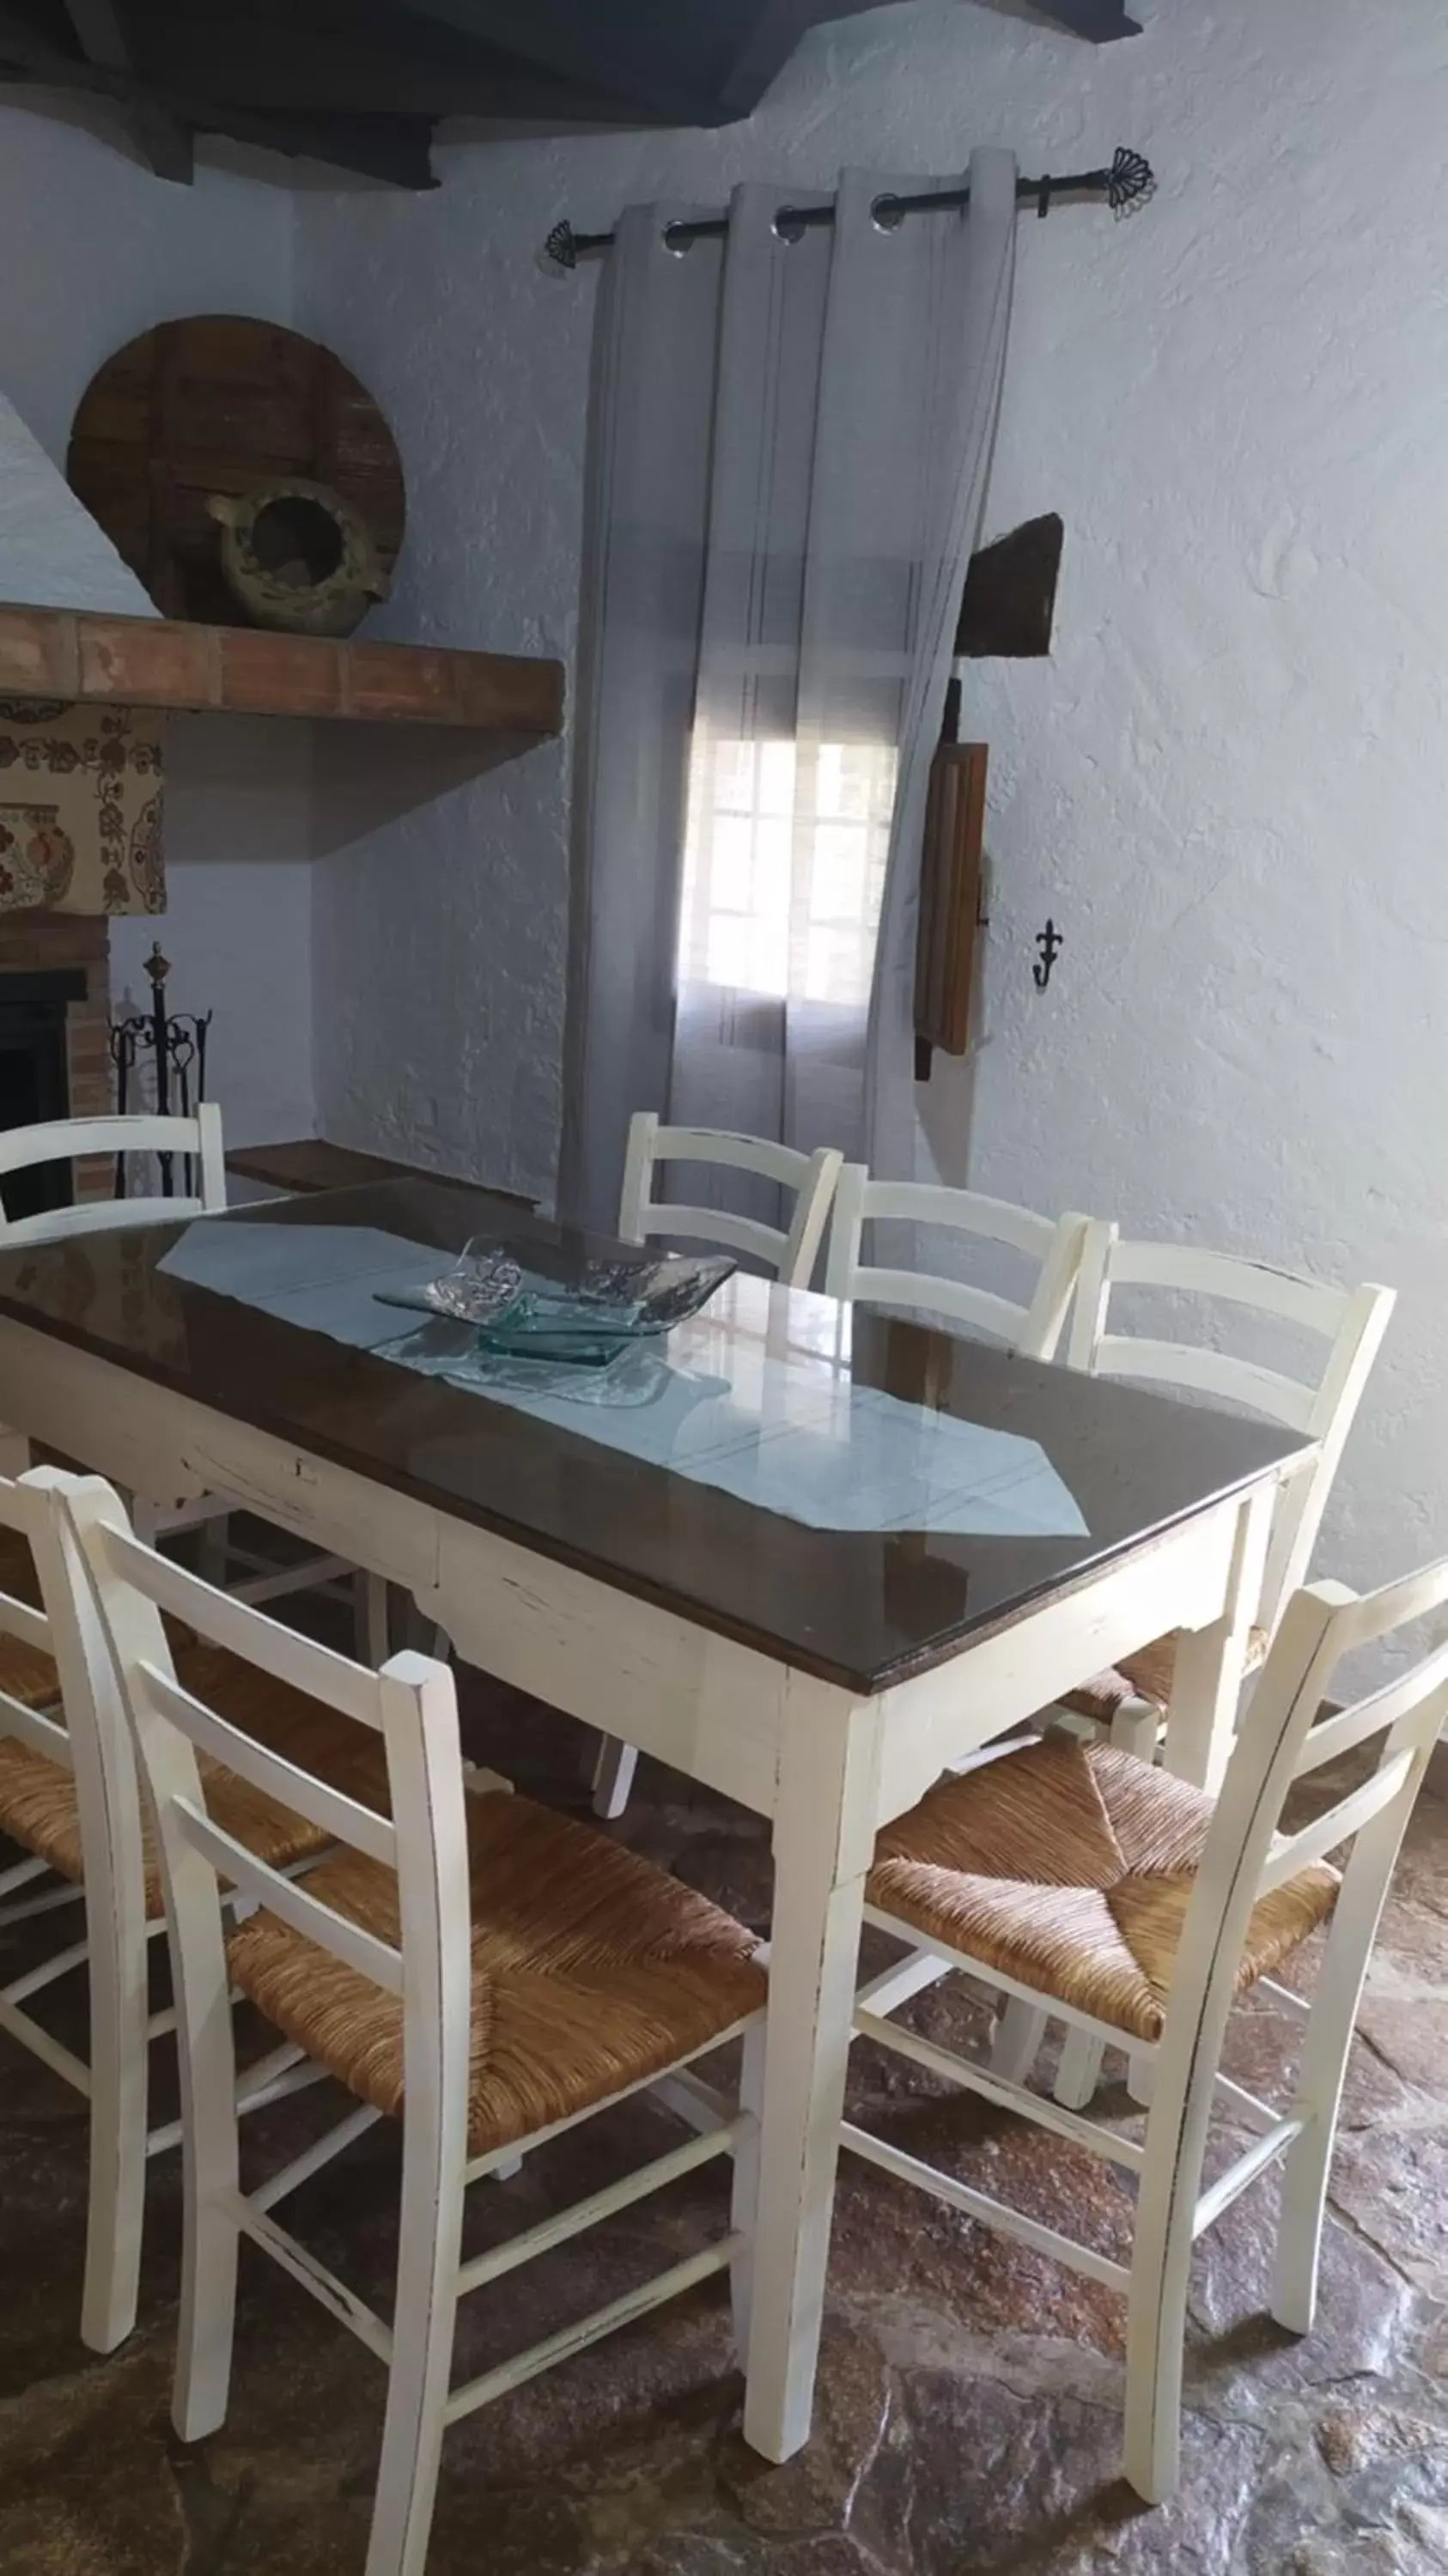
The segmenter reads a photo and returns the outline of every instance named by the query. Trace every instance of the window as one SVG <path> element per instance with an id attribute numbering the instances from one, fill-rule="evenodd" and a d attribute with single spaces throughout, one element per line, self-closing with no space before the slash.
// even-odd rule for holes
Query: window
<path id="1" fill-rule="evenodd" d="M 680 982 L 862 1008 L 868 1001 L 893 806 L 897 755 L 892 745 L 860 743 L 799 746 L 790 739 L 720 739 L 696 732 L 691 762 L 679 956 Z"/>

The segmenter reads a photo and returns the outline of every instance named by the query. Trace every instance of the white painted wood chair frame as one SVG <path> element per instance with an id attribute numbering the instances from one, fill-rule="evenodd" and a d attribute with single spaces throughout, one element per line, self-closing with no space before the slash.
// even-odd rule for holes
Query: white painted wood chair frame
<path id="1" fill-rule="evenodd" d="M 1311 1437 L 1318 1444 L 1310 1468 L 1284 1486 L 1274 1518 L 1262 1581 L 1259 1622 L 1272 1635 L 1283 1607 L 1307 1577 L 1313 1550 L 1341 1457 L 1397 1298 L 1394 1289 L 1371 1284 L 1344 1290 L 1235 1255 L 1121 1239 L 1117 1226 L 1092 1219 L 1087 1228 L 1068 1349 L 1068 1365 L 1087 1371 L 1191 1390 L 1250 1410 Z M 1112 1291 L 1138 1285 L 1222 1301 L 1285 1321 L 1321 1337 L 1328 1347 L 1320 1377 L 1306 1382 L 1214 1349 L 1108 1331 Z"/>
<path id="2" fill-rule="evenodd" d="M 218 1104 L 202 1101 L 191 1114 L 124 1113 L 90 1119 L 63 1119 L 0 1132 L 0 1251 L 31 1242 L 224 1213 L 229 1205 L 221 1112 Z M 183 1501 L 134 1495 L 131 1506 L 139 1530 L 149 1540 L 193 1529 L 200 1531 L 203 1569 L 216 1583 L 227 1581 L 234 1565 L 242 1575 L 229 1586 L 239 1597 L 258 1603 L 318 1587 L 348 1586 L 360 1650 L 378 1663 L 386 1654 L 385 1597 L 338 1556 L 315 1557 L 287 1566 L 236 1543 L 227 1526 L 234 1507 L 225 1496 L 209 1494 Z M 167 1154 L 197 1162 L 200 1193 L 87 1201 L 12 1221 L 3 1212 L 4 1177 L 53 1161 L 133 1153 Z M 18 1469 L 29 1461 L 12 1435 L 8 1462 Z"/>
<path id="3" fill-rule="evenodd" d="M 423 2576 L 443 2431 L 463 2416 L 727 2267 L 732 2269 L 741 2350 L 747 2338 L 764 2015 L 756 2014 L 713 2037 L 695 2056 L 746 2035 L 742 2107 L 699 2125 L 708 2087 L 688 2088 L 686 2055 L 662 2077 L 620 2088 L 613 2101 L 654 2089 L 692 2132 L 682 2144 L 477 2258 L 460 2256 L 464 2192 L 593 2113 L 592 2109 L 472 2160 L 466 2151 L 471 2015 L 467 1789 L 507 1789 L 497 1775 L 467 1772 L 460 1756 L 454 1678 L 447 1667 L 409 1652 L 375 1674 L 281 1627 L 147 1550 L 129 1532 L 120 1500 L 97 1479 L 74 1480 L 59 1504 L 86 1567 L 109 1665 L 119 1675 L 158 1824 L 179 2008 L 187 2214 L 174 2423 L 183 2440 L 197 2441 L 223 2422 L 228 2397 L 239 2237 L 248 2235 L 388 2366 L 390 2387 L 366 2576 Z M 382 2116 L 360 2101 L 334 2127 L 248 2194 L 239 2189 L 234 2056 L 220 1897 L 222 1878 L 403 2003 L 405 2091 L 398 2281 L 390 2326 L 271 2216 L 279 2202 Z M 721 2239 L 472 2381 L 449 2387 L 458 2300 L 723 2153 L 735 2159 L 731 2228 Z M 196 1630 L 385 1739 L 393 1817 L 383 1818 L 257 1744 L 177 1686 L 159 1614 L 164 1607 Z M 195 1759 L 198 1747 L 398 1876 L 401 1941 L 397 1948 L 339 1914 L 247 1851 L 209 1818 Z"/>
<path id="4" fill-rule="evenodd" d="M 863 1163 L 844 1163 L 839 1177 L 831 1222 L 825 1282 L 826 1293 L 842 1300 L 862 1300 L 929 1310 L 965 1327 L 995 1336 L 1020 1355 L 1049 1361 L 1055 1357 L 1078 1277 L 1088 1220 L 1075 1213 L 1053 1220 L 971 1190 L 872 1179 Z M 867 1264 L 861 1256 L 865 1225 L 892 1221 L 941 1227 L 1012 1249 L 1036 1266 L 1036 1284 L 1025 1305 L 955 1278 Z"/>
<path id="5" fill-rule="evenodd" d="M 619 1237 L 632 1244 L 663 1233 L 716 1243 L 762 1260 L 784 1285 L 809 1287 L 842 1163 L 838 1150 L 821 1148 L 810 1155 L 764 1139 L 722 1131 L 664 1126 L 654 1112 L 640 1111 L 630 1119 L 619 1215 Z M 719 1166 L 765 1179 L 794 1197 L 794 1214 L 786 1232 L 728 1211 L 655 1201 L 650 1191 L 655 1166 L 670 1159 Z M 626 1809 L 637 1764 L 637 1749 L 626 1741 L 605 1736 L 597 1749 L 593 1779 L 595 1813 L 612 1820 Z"/>
<path id="6" fill-rule="evenodd" d="M 1341 1658 L 1431 1613 L 1448 1600 L 1448 1559 L 1361 1600 L 1334 1583 L 1299 1591 L 1285 1613 L 1245 1729 L 1232 1755 L 1189 1906 L 1159 2045 L 1146 2049 L 1111 2025 L 1008 1979 L 969 1955 L 927 1942 L 899 1919 L 867 1905 L 865 1919 L 913 1943 L 911 1954 L 860 1991 L 857 2033 L 1139 2177 L 1132 2259 L 1123 2265 L 846 2123 L 842 2142 L 877 2166 L 1128 2296 L 1125 2475 L 1147 2501 L 1164 2501 L 1177 2485 L 1183 2338 L 1193 2243 L 1270 2165 L 1285 2162 L 1272 2315 L 1291 2332 L 1306 2335 L 1313 2323 L 1324 2207 L 1345 2067 L 1367 1965 L 1408 1820 L 1448 1710 L 1448 1643 L 1438 1645 L 1408 1672 L 1336 1715 L 1318 1716 Z M 1257 1986 L 1305 2027 L 1292 2104 L 1283 2113 L 1220 2074 L 1220 2060 L 1251 1910 L 1264 1894 L 1351 1840 L 1352 1848 L 1310 2006 L 1271 1979 Z M 1132 2049 L 1151 2065 L 1144 2137 L 1136 2141 L 1026 2090 L 1020 2081 L 1048 2012 L 1094 2040 Z M 891 2024 L 887 2015 L 936 1976 L 958 1969 L 1021 2003 L 1035 2028 L 1018 2070 L 974 2064 Z M 1382 1738 L 1376 1769 L 1306 1826 L 1282 1836 L 1281 1814 L 1292 1783 Z M 1200 2177 L 1214 2103 L 1258 2133 L 1206 2191 Z"/>
<path id="7" fill-rule="evenodd" d="M 879 1827 L 915 1804 L 948 1765 L 1060 1698 L 1080 1678 L 1172 1629 L 1187 1633 L 1175 1670 L 1165 1759 L 1184 1778 L 1206 1779 L 1229 1721 L 1239 1638 L 1256 1607 L 1248 1577 L 1283 1471 L 1265 1469 L 1143 1546 L 1114 1559 L 928 1670 L 868 1692 L 803 1671 L 599 1572 L 560 1564 L 540 1547 L 485 1527 L 435 1494 L 405 1491 L 321 1453 L 297 1427 L 262 1428 L 11 1315 L 0 1316 L 0 1410 L 35 1440 L 92 1458 L 118 1485 L 235 1492 L 312 1545 L 332 1549 L 402 1588 L 455 1642 L 459 1656 L 588 1725 L 637 1740 L 648 1753 L 769 1821 L 774 1858 L 768 2058 L 761 2129 L 758 2233 L 744 2436 L 763 2457 L 786 2460 L 808 2437 L 865 1883 Z"/>
<path id="8" fill-rule="evenodd" d="M 224 1210 L 228 1202 L 220 1109 L 214 1103 L 200 1102 L 192 1115 L 119 1114 L 87 1119 L 68 1118 L 0 1132 L 0 1249 L 11 1249 L 25 1242 L 84 1234 L 152 1221 L 163 1222 Z M 5 1177 L 51 1161 L 132 1153 L 169 1154 L 198 1162 L 200 1195 L 122 1197 L 46 1210 L 15 1221 L 2 1214 Z"/>
<path id="9" fill-rule="evenodd" d="M 722 1245 L 762 1260 L 785 1285 L 809 1287 L 843 1158 L 837 1150 L 826 1147 L 808 1154 L 769 1140 L 724 1131 L 665 1126 L 653 1112 L 636 1112 L 630 1122 L 620 1203 L 619 1233 L 626 1242 L 640 1242 L 653 1235 L 672 1234 Z M 794 1199 L 793 1215 L 785 1231 L 725 1210 L 659 1201 L 652 1196 L 652 1176 L 658 1164 L 669 1160 L 717 1166 L 766 1180 Z"/>
<path id="10" fill-rule="evenodd" d="M 87 1660 L 77 1652 L 77 1626 L 69 1607 L 70 1582 L 54 1526 L 51 1488 L 64 1481 L 55 1470 L 38 1468 L 17 1485 L 0 1482 L 0 1521 L 30 1539 L 52 1616 L 0 1595 L 0 1631 L 56 1659 L 65 1713 L 31 1708 L 0 1690 L 0 1732 L 73 1775 L 86 1878 L 81 1886 L 57 1874 L 39 1855 L 26 1858 L 0 1875 L 0 1929 L 84 1902 L 86 1931 L 0 1990 L 0 2028 L 86 2098 L 91 2108 L 88 2222 L 81 2333 L 93 2350 L 111 2351 L 131 2332 L 136 2316 L 147 2160 L 181 2141 L 180 2121 L 147 2128 L 149 2043 L 175 2029 L 174 2009 L 149 2010 L 146 1946 L 165 1929 L 162 1918 L 147 1921 L 137 1776 L 128 1731 L 115 1717 L 98 1723 Z M 64 1977 L 84 1969 L 88 1974 L 91 2033 L 89 2063 L 61 2043 L 23 2006 Z M 241 2108 L 258 2109 L 316 2078 L 300 2049 L 281 2045 L 247 2071 Z"/>
<path id="11" fill-rule="evenodd" d="M 1242 1406 L 1310 1436 L 1319 1444 L 1308 1468 L 1283 1485 L 1268 1534 L 1255 1622 L 1271 1639 L 1285 1603 L 1305 1580 L 1341 1456 L 1395 1304 L 1396 1291 L 1370 1284 L 1346 1291 L 1249 1260 L 1186 1246 L 1122 1240 L 1116 1225 L 1093 1219 L 1087 1228 L 1069 1344 L 1069 1364 L 1089 1372 L 1179 1387 Z M 1322 1373 L 1314 1385 L 1213 1349 L 1108 1331 L 1112 1290 L 1132 1285 L 1224 1301 L 1305 1329 L 1327 1344 Z M 1089 2038 L 1069 2038 L 1057 2073 L 1057 2099 L 1075 2108 L 1089 2103 L 1100 2079 L 1102 2052 Z M 1154 1757 L 1163 1720 L 1159 1706 L 1142 1697 L 1125 1701 L 1110 1725 L 1111 1740 L 1145 1758 Z M 1020 2047 L 1019 2015 L 1010 2014 L 1002 2045 L 1013 2054 Z"/>

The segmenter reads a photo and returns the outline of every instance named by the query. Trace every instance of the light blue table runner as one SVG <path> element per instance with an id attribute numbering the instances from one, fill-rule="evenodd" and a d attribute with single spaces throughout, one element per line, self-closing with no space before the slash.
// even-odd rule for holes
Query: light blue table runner
<path id="1" fill-rule="evenodd" d="M 1068 1490 L 1036 1442 L 906 1402 L 853 1380 L 847 1365 L 805 1344 L 765 1350 L 757 1335 L 721 1322 L 721 1301 L 659 1342 L 634 1344 L 602 1371 L 476 1355 L 467 1327 L 441 1322 L 399 1332 L 397 1311 L 377 1302 L 377 1292 L 417 1287 L 447 1267 L 447 1255 L 371 1228 L 252 1224 L 228 1217 L 194 1223 L 159 1264 L 161 1271 L 571 1433 L 813 1527 L 859 1532 L 928 1531 L 966 1535 L 1081 1537 L 1087 1528 Z"/>

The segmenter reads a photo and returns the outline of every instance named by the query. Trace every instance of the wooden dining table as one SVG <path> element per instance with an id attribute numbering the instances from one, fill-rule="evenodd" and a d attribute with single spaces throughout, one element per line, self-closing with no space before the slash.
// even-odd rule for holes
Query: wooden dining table
<path id="1" fill-rule="evenodd" d="M 1312 1452 L 1300 1435 L 998 1351 L 926 1325 L 737 1276 L 644 1363 L 615 1406 L 593 1371 L 539 1410 L 514 1369 L 491 1391 L 399 1360 L 431 1327 L 368 1296 L 388 1246 L 441 1272 L 471 1237 L 493 1237 L 545 1271 L 611 1252 L 462 1184 L 416 1179 L 38 1244 L 0 1255 L 0 1415 L 15 1437 L 50 1444 L 153 1503 L 217 1493 L 407 1591 L 471 1664 L 648 1753 L 771 1820 L 774 1891 L 745 2435 L 769 2459 L 787 2458 L 809 2434 L 866 1873 L 877 1829 L 919 1800 L 942 1771 L 1127 1653 L 1180 1629 L 1164 1757 L 1185 1778 L 1213 1782 L 1230 1742 L 1275 1493 Z M 294 1284 L 312 1258 L 349 1297 L 265 1288 L 271 1251 Z M 283 1248 L 267 1229 L 313 1228 Z"/>

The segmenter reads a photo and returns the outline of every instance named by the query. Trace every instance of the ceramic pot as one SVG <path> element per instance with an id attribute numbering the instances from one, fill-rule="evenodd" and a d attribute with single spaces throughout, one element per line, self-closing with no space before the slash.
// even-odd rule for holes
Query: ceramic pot
<path id="1" fill-rule="evenodd" d="M 0 909 L 58 908 L 71 886 L 76 855 L 70 837 L 59 823 L 57 806 L 28 803 L 0 803 Z"/>
<path id="2" fill-rule="evenodd" d="M 205 506 L 221 529 L 221 568 L 229 589 L 255 625 L 280 631 L 343 637 L 355 629 L 373 601 L 387 596 L 389 584 L 368 525 L 348 500 L 329 487 L 298 477 L 266 485 L 246 496 L 211 495 Z"/>

